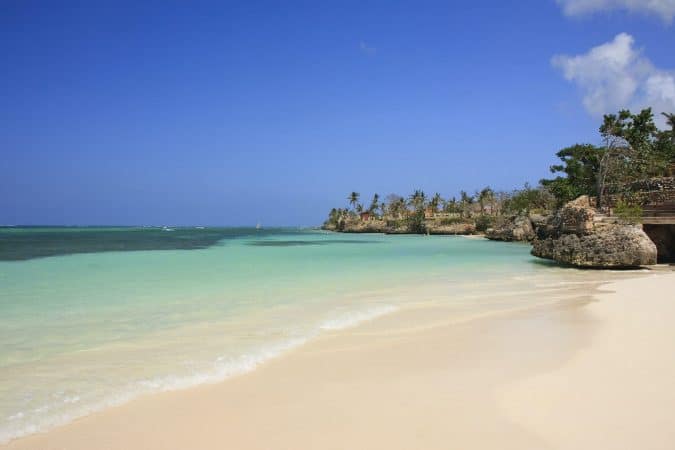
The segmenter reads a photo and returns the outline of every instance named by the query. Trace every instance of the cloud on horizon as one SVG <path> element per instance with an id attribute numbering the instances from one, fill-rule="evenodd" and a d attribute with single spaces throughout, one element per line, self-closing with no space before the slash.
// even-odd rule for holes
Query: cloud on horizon
<path id="1" fill-rule="evenodd" d="M 562 8 L 564 13 L 569 16 L 577 16 L 613 10 L 624 10 L 630 12 L 634 12 L 659 15 L 666 23 L 671 23 L 675 14 L 675 0 L 557 0 L 557 2 Z"/>
<path id="2" fill-rule="evenodd" d="M 561 71 L 566 80 L 574 83 L 582 91 L 584 108 L 595 117 L 600 117 L 604 114 L 616 112 L 624 108 L 635 110 L 647 107 L 653 108 L 657 125 L 663 127 L 665 122 L 660 112 L 675 112 L 675 72 L 655 67 L 642 51 L 634 46 L 634 38 L 626 33 L 621 33 L 611 41 L 592 48 L 588 52 L 577 55 L 555 55 L 551 61 L 553 66 Z"/>

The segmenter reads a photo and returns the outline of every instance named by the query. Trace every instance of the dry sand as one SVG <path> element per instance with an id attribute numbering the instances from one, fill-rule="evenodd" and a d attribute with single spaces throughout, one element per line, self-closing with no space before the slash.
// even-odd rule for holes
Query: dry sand
<path id="1" fill-rule="evenodd" d="M 440 310 L 403 311 L 352 329 L 326 335 L 248 374 L 214 385 L 144 397 L 122 406 L 103 411 L 51 431 L 11 442 L 10 449 L 240 449 L 578 449 L 675 449 L 675 272 L 627 279 L 603 286 L 604 294 L 580 293 L 578 301 L 566 301 L 525 310 L 494 314 L 463 321 L 444 320 Z"/>

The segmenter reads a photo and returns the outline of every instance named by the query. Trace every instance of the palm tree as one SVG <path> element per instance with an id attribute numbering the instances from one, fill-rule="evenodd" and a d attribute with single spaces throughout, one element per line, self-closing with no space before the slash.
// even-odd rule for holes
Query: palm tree
<path id="1" fill-rule="evenodd" d="M 491 203 L 494 197 L 494 193 L 492 189 L 488 186 L 479 192 L 478 196 L 478 200 L 480 205 L 481 211 L 482 212 L 484 212 L 485 208 L 485 203 L 487 202 Z"/>
<path id="2" fill-rule="evenodd" d="M 457 201 L 455 197 L 444 202 L 444 211 L 447 212 L 452 213 L 456 213 L 457 211 Z"/>
<path id="3" fill-rule="evenodd" d="M 360 195 L 360 194 L 356 192 L 352 192 L 348 197 L 349 202 L 353 209 L 354 208 L 355 208 L 358 202 Z"/>
<path id="4" fill-rule="evenodd" d="M 399 206 L 397 201 L 395 201 L 390 203 L 387 209 L 388 214 L 393 218 L 397 218 L 399 215 Z"/>
<path id="5" fill-rule="evenodd" d="M 474 201 L 474 200 L 473 196 L 471 196 L 465 191 L 460 191 L 460 202 L 461 212 L 462 216 L 468 215 L 469 210 L 470 206 Z"/>
<path id="6" fill-rule="evenodd" d="M 400 196 L 397 200 L 390 205 L 390 212 L 399 219 L 403 215 L 406 210 L 406 204 L 405 199 L 401 198 Z"/>
<path id="7" fill-rule="evenodd" d="M 430 202 L 429 201 L 429 205 L 432 209 L 435 214 L 438 210 L 439 205 L 444 201 L 439 193 L 435 193 Z"/>
<path id="8" fill-rule="evenodd" d="M 371 214 L 374 214 L 377 209 L 378 209 L 379 205 L 379 194 L 375 193 L 371 202 L 371 204 L 368 210 Z"/>
<path id="9" fill-rule="evenodd" d="M 381 202 L 379 206 L 381 212 L 381 216 L 384 217 L 386 216 L 387 212 L 387 206 L 385 202 Z"/>
<path id="10" fill-rule="evenodd" d="M 417 210 L 422 209 L 424 206 L 426 201 L 426 197 L 424 192 L 423 191 L 418 189 L 409 197 L 409 201 L 411 205 L 412 206 Z"/>

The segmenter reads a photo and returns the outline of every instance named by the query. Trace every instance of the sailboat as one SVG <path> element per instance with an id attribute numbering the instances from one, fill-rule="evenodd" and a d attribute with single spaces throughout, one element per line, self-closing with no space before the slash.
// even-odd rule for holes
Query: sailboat
<path id="1" fill-rule="evenodd" d="M 262 229 L 262 226 L 260 222 L 258 222 L 256 226 L 256 230 L 258 230 Z"/>

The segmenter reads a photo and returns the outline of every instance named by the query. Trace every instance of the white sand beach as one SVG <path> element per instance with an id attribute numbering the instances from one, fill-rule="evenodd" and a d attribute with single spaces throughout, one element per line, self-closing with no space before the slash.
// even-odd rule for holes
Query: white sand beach
<path id="1" fill-rule="evenodd" d="M 672 449 L 675 444 L 675 351 L 675 273 L 666 268 L 657 274 L 636 275 L 602 286 L 601 292 L 579 292 L 579 298 L 523 310 L 499 313 L 460 321 L 445 320 L 429 309 L 403 311 L 350 329 L 326 335 L 249 373 L 214 385 L 143 397 L 124 405 L 97 413 L 43 434 L 34 435 L 11 442 L 7 449 L 266 449 L 322 448 L 423 449 Z"/>

